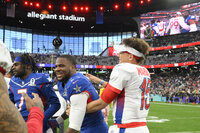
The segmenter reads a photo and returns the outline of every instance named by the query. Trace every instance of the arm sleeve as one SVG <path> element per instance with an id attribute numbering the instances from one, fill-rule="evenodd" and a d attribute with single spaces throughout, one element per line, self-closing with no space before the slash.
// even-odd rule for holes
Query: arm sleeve
<path id="1" fill-rule="evenodd" d="M 27 122 L 26 122 L 28 129 L 28 133 L 42 133 L 43 131 L 43 121 L 44 115 L 40 108 L 38 107 L 32 107 L 30 110 L 30 111 Z"/>
<path id="2" fill-rule="evenodd" d="M 45 116 L 43 121 L 44 123 L 44 130 L 47 129 L 47 122 L 49 118 L 53 116 L 53 114 L 54 114 L 58 111 L 60 107 L 60 103 L 58 98 L 53 89 L 53 85 L 51 84 L 46 84 L 42 86 L 41 90 L 43 97 L 47 100 L 47 104 L 50 106 L 46 109 L 45 108 L 44 116 Z"/>
<path id="3" fill-rule="evenodd" d="M 69 128 L 71 128 L 75 130 L 80 131 L 81 126 L 86 112 L 86 108 L 87 102 L 89 95 L 86 93 L 79 93 L 81 94 L 76 94 L 71 96 L 70 98 L 71 104 L 71 108 L 69 118 Z"/>
<path id="4" fill-rule="evenodd" d="M 106 87 L 103 92 L 101 96 L 101 98 L 105 103 L 109 104 L 110 103 L 115 99 L 116 99 L 116 98 L 121 92 L 121 91 L 113 87 L 109 84 L 107 84 Z"/>
<path id="5" fill-rule="evenodd" d="M 14 94 L 13 94 L 11 86 L 10 86 L 8 90 L 10 100 L 15 104 L 14 99 Z"/>
<path id="6" fill-rule="evenodd" d="M 154 29 L 156 32 L 157 35 L 159 33 L 159 29 L 158 26 L 155 26 Z"/>
<path id="7" fill-rule="evenodd" d="M 179 18 L 179 23 L 182 28 L 186 30 L 190 30 L 190 26 L 185 23 L 183 18 Z"/>

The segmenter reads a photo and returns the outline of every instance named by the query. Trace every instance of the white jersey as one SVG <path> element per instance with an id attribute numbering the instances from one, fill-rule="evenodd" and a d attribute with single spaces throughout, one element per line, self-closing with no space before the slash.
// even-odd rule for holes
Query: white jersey
<path id="1" fill-rule="evenodd" d="M 7 86 L 8 89 L 10 87 L 9 83 L 11 78 L 5 77 L 4 78 L 6 82 Z"/>
<path id="2" fill-rule="evenodd" d="M 190 30 L 190 26 L 188 25 L 184 22 L 184 18 L 182 17 L 174 17 L 176 18 L 171 18 L 169 21 L 169 22 L 166 32 L 167 33 L 170 28 L 170 35 L 177 34 L 181 33 L 181 29 L 179 28 L 182 28 L 186 30 Z"/>
<path id="3" fill-rule="evenodd" d="M 53 117 L 57 117 L 62 115 L 66 110 L 67 109 L 67 105 L 65 100 L 60 94 L 58 91 L 55 91 L 56 94 L 58 98 L 61 105 L 60 109 L 53 115 Z"/>
<path id="4" fill-rule="evenodd" d="M 144 39 L 145 38 L 145 34 L 144 34 L 146 30 L 146 26 L 142 26 L 141 28 L 140 26 L 140 38 Z"/>
<path id="5" fill-rule="evenodd" d="M 159 22 L 161 23 L 158 23 L 159 32 L 159 36 L 164 36 L 165 31 L 166 27 L 165 24 L 167 24 L 163 21 Z"/>
<path id="6" fill-rule="evenodd" d="M 118 96 L 113 102 L 113 113 L 114 123 L 117 124 L 126 124 L 134 122 L 146 122 L 146 118 L 148 114 L 150 104 L 149 101 L 149 95 L 150 79 L 150 75 L 147 69 L 138 65 L 136 65 L 128 63 L 122 63 L 115 66 L 111 74 L 109 84 L 116 89 L 116 90 L 121 92 Z"/>

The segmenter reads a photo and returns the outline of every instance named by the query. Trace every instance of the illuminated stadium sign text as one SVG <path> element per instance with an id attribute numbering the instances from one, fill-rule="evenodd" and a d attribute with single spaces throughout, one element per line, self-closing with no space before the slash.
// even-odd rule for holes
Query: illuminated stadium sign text
<path id="1" fill-rule="evenodd" d="M 74 21 L 85 22 L 85 17 L 78 17 L 74 15 L 69 15 L 71 16 L 64 15 L 50 14 L 43 14 L 37 13 L 33 11 L 32 12 L 28 12 L 27 15 L 27 17 L 32 18 L 37 18 L 41 20 L 45 19 L 60 20 Z"/>

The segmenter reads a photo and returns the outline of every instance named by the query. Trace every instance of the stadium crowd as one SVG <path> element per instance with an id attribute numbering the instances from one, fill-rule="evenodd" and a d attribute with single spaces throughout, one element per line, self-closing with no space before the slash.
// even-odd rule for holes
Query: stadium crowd
<path id="1" fill-rule="evenodd" d="M 194 47 L 194 50 L 171 53 L 166 53 L 154 55 L 149 55 L 146 57 L 146 61 L 142 64 L 144 65 L 148 65 L 165 64 L 169 64 L 185 62 L 194 61 L 200 61 L 200 52 L 198 51 L 198 47 L 196 50 Z M 106 56 L 83 56 L 75 55 L 76 60 L 78 65 L 100 65 L 115 66 L 118 62 L 118 58 L 115 56 L 110 56 L 112 57 Z M 36 61 L 36 63 L 47 64 L 51 64 L 52 59 L 50 54 L 31 54 L 32 56 Z M 12 59 L 14 59 L 22 53 L 12 53 Z M 53 62 L 55 65 L 55 61 L 58 55 L 54 54 L 53 58 Z"/>
<path id="2" fill-rule="evenodd" d="M 153 47 L 159 47 L 166 46 L 177 45 L 182 44 L 195 42 L 200 41 L 200 32 L 198 31 L 196 32 L 191 32 L 182 34 L 178 34 L 167 36 L 162 36 L 150 39 L 146 39 L 146 40 L 152 48 Z"/>

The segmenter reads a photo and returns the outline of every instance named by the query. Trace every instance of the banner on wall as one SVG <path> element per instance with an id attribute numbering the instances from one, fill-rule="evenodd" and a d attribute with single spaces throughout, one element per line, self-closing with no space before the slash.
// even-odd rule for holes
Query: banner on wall
<path id="1" fill-rule="evenodd" d="M 108 48 L 108 55 L 111 56 L 117 56 L 118 54 L 116 50 L 115 51 L 113 47 L 114 46 Z"/>
<path id="2" fill-rule="evenodd" d="M 27 12 L 27 17 L 30 18 L 34 18 L 42 20 L 46 19 L 55 20 L 59 20 L 74 21 L 83 22 L 87 21 L 85 19 L 85 17 L 80 17 L 73 15 L 73 14 L 69 16 L 67 15 L 63 15 L 51 14 L 47 14 L 37 13 L 34 11 L 30 11 L 32 12 Z"/>

